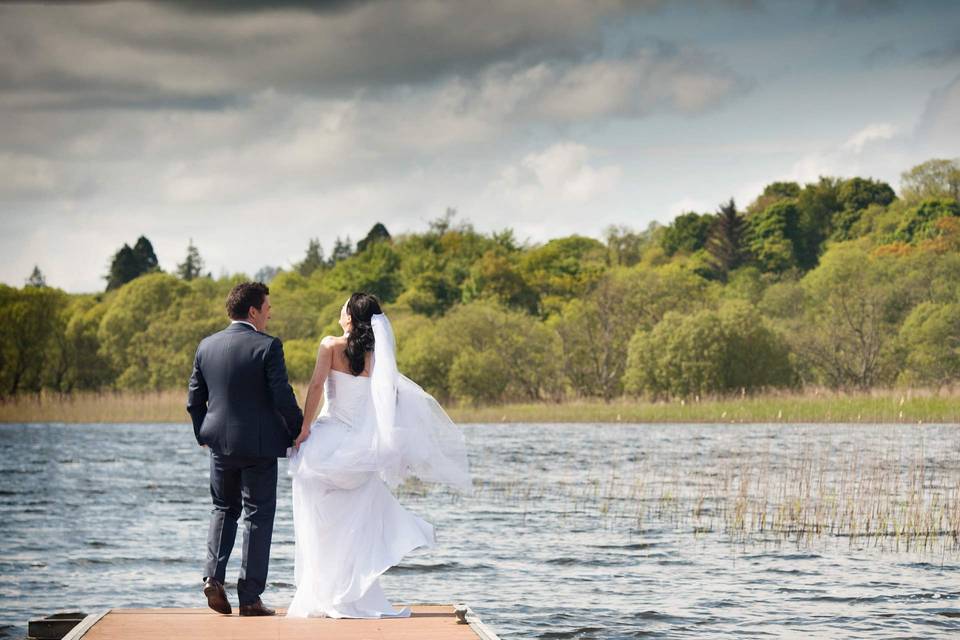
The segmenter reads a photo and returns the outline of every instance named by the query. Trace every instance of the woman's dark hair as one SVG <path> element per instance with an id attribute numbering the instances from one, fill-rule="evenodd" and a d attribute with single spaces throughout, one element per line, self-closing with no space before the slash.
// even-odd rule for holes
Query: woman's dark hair
<path id="1" fill-rule="evenodd" d="M 266 296 L 270 294 L 268 287 L 261 282 L 242 282 L 233 287 L 226 298 L 226 309 L 230 318 L 234 320 L 244 320 L 248 318 L 250 306 L 259 310 L 262 306 Z"/>
<path id="2" fill-rule="evenodd" d="M 374 295 L 359 292 L 351 295 L 347 303 L 347 313 L 351 320 L 351 327 L 347 340 L 345 354 L 353 375 L 360 375 L 365 369 L 365 360 L 366 353 L 374 349 L 374 336 L 371 321 L 372 315 L 382 313 L 379 301 Z"/>

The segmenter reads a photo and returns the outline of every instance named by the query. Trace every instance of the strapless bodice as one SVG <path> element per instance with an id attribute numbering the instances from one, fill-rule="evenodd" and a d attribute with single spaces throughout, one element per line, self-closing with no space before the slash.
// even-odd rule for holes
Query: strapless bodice
<path id="1" fill-rule="evenodd" d="M 352 426 L 360 423 L 371 404 L 370 389 L 370 378 L 366 376 L 355 376 L 332 368 L 324 383 L 324 407 L 321 415 L 329 415 L 347 424 Z"/>

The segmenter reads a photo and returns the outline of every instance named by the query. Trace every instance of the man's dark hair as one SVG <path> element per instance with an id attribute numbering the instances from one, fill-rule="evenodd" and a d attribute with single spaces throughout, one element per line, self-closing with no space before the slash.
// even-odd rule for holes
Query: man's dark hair
<path id="1" fill-rule="evenodd" d="M 249 315 L 249 307 L 261 308 L 267 295 L 269 295 L 269 288 L 261 282 L 243 282 L 233 287 L 226 298 L 226 309 L 230 318 L 234 320 L 245 320 Z"/>

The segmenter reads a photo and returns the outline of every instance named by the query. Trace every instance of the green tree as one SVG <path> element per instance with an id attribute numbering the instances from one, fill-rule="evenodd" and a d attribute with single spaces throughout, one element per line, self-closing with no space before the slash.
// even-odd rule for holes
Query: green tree
<path id="1" fill-rule="evenodd" d="M 834 240 L 845 240 L 852 239 L 860 235 L 857 230 L 858 225 L 866 210 L 874 206 L 885 207 L 892 203 L 896 198 L 894 191 L 889 185 L 883 182 L 855 177 L 841 183 L 838 192 L 838 203 L 841 208 L 834 216 L 831 222 L 831 230 L 830 238 Z"/>
<path id="2" fill-rule="evenodd" d="M 510 257 L 494 250 L 489 250 L 471 266 L 470 274 L 463 288 L 463 298 L 465 302 L 483 298 L 491 298 L 505 306 L 519 309 L 531 314 L 539 313 L 539 296 L 518 271 L 514 260 Z"/>
<path id="3" fill-rule="evenodd" d="M 939 219 L 946 217 L 960 217 L 960 203 L 954 200 L 945 199 L 925 200 L 907 210 L 903 216 L 893 235 L 894 240 L 909 243 L 934 238 L 940 234 L 940 230 L 936 224 Z"/>
<path id="4" fill-rule="evenodd" d="M 295 271 L 280 273 L 270 285 L 272 312 L 272 318 L 268 327 L 269 332 L 286 341 L 303 339 L 311 341 L 315 350 L 324 328 L 339 317 L 339 306 L 333 311 L 328 309 L 328 305 L 342 305 L 348 294 L 329 289 L 326 277 L 320 272 L 316 272 L 309 278 L 304 277 Z"/>
<path id="5" fill-rule="evenodd" d="M 137 347 L 143 343 L 137 340 L 137 336 L 147 331 L 152 321 L 163 315 L 166 322 L 170 321 L 168 310 L 179 305 L 191 290 L 190 285 L 172 275 L 161 273 L 154 273 L 136 279 L 118 290 L 102 318 L 97 335 L 100 345 L 100 354 L 118 375 L 118 383 L 121 387 L 144 388 L 144 372 L 149 370 L 151 354 Z"/>
<path id="6" fill-rule="evenodd" d="M 422 321 L 417 331 L 397 343 L 400 347 L 398 358 L 401 370 L 436 396 L 474 403 L 513 400 L 529 400 L 558 397 L 563 388 L 559 339 L 556 334 L 533 317 L 487 301 L 481 301 L 457 306 L 436 322 Z"/>
<path id="7" fill-rule="evenodd" d="M 33 270 L 26 282 L 26 286 L 38 288 L 42 288 L 47 286 L 45 277 L 36 264 Z"/>
<path id="8" fill-rule="evenodd" d="M 400 265 L 400 256 L 390 243 L 378 242 L 371 245 L 364 251 L 346 259 L 338 260 L 335 265 L 325 276 L 325 285 L 332 290 L 348 292 L 361 291 L 374 294 L 383 302 L 393 302 L 402 291 L 402 285 L 398 272 Z"/>
<path id="9" fill-rule="evenodd" d="M 408 235 L 397 239 L 394 245 L 401 257 L 400 277 L 404 293 L 398 300 L 399 304 L 407 305 L 416 312 L 432 316 L 442 315 L 457 302 L 475 298 L 469 293 L 464 293 L 463 288 L 478 260 L 488 251 L 493 251 L 498 255 L 511 256 L 518 251 L 512 232 L 508 231 L 494 233 L 491 238 L 477 233 L 471 225 L 463 223 L 453 225 L 453 212 L 449 210 L 446 216 L 431 223 L 428 233 Z"/>
<path id="10" fill-rule="evenodd" d="M 187 253 L 184 262 L 177 265 L 177 273 L 182 280 L 190 281 L 201 276 L 204 267 L 204 263 L 197 248 L 193 243 L 191 238 L 188 244 Z"/>
<path id="11" fill-rule="evenodd" d="M 659 226 L 656 222 L 652 222 L 643 232 L 637 233 L 624 226 L 609 226 L 605 231 L 605 240 L 609 255 L 609 263 L 614 266 L 628 267 L 637 264 L 643 256 L 645 250 L 653 241 L 653 237 Z"/>
<path id="12" fill-rule="evenodd" d="M 748 216 L 766 209 L 772 205 L 783 200 L 796 200 L 799 196 L 801 189 L 798 183 L 778 181 L 766 185 L 762 193 L 753 202 L 749 204 L 746 210 Z"/>
<path id="13" fill-rule="evenodd" d="M 606 246 L 594 239 L 576 235 L 552 240 L 545 244 L 525 252 L 520 259 L 517 269 L 523 278 L 540 296 L 547 314 L 558 311 L 564 302 L 583 294 L 593 283 L 597 281 L 606 269 Z"/>
<path id="14" fill-rule="evenodd" d="M 842 210 L 839 195 L 841 179 L 821 176 L 818 182 L 805 185 L 797 199 L 799 214 L 798 226 L 799 230 L 799 240 L 796 254 L 799 267 L 804 271 L 808 271 L 817 265 L 825 241 L 832 231 L 832 223 L 835 215 Z"/>
<path id="15" fill-rule="evenodd" d="M 654 397 L 675 396 L 681 397 L 774 387 L 788 387 L 797 384 L 787 344 L 746 301 L 736 300 L 725 303 L 719 311 L 705 309 L 691 315 L 684 315 L 671 311 L 651 330 L 639 329 L 630 341 L 625 379 L 625 390 L 632 395 L 648 394 Z"/>
<path id="16" fill-rule="evenodd" d="M 887 357 L 899 324 L 910 307 L 910 285 L 899 271 L 897 258 L 871 256 L 860 243 L 849 242 L 836 245 L 823 256 L 819 266 L 807 274 L 801 282 L 805 292 L 805 312 L 797 317 L 791 337 L 794 351 L 807 363 L 819 382 L 835 388 L 869 388 L 878 383 L 891 381 L 893 374 Z"/>
<path id="17" fill-rule="evenodd" d="M 293 268 L 302 276 L 307 277 L 319 269 L 322 269 L 326 264 L 324 258 L 323 251 L 318 238 L 311 238 L 308 243 L 308 246 L 303 260 L 296 264 Z"/>
<path id="18" fill-rule="evenodd" d="M 737 210 L 732 197 L 728 202 L 721 205 L 714 219 L 706 245 L 706 249 L 710 255 L 709 264 L 712 270 L 721 281 L 725 282 L 729 273 L 746 262 L 748 255 L 746 247 L 746 240 L 747 228 L 745 219 Z"/>
<path id="19" fill-rule="evenodd" d="M 762 211 L 751 215 L 747 220 L 747 247 L 755 262 L 765 272 L 781 273 L 798 265 L 797 254 L 801 250 L 802 241 L 799 231 L 800 211 L 794 200 L 781 200 Z"/>
<path id="20" fill-rule="evenodd" d="M 353 246 L 348 235 L 345 239 L 342 239 L 338 236 L 335 241 L 334 247 L 330 257 L 327 262 L 327 266 L 332 267 L 341 261 L 350 258 L 354 253 Z"/>
<path id="21" fill-rule="evenodd" d="M 626 363 L 624 355 L 631 337 L 638 328 L 652 327 L 671 310 L 689 312 L 702 306 L 710 295 L 707 281 L 693 272 L 674 265 L 657 269 L 638 267 L 614 270 L 605 275 L 587 296 L 569 301 L 560 315 L 552 318 L 550 326 L 555 328 L 562 342 L 564 367 L 575 395 L 612 398 L 620 394 Z"/>
<path id="22" fill-rule="evenodd" d="M 81 296 L 71 307 L 64 334 L 69 362 L 65 378 L 62 385 L 63 391 L 82 390 L 97 390 L 114 383 L 115 374 L 109 362 L 100 353 L 100 345 L 98 331 L 101 320 L 108 306 L 106 302 L 98 301 L 92 296 Z"/>
<path id="23" fill-rule="evenodd" d="M 11 395 L 21 391 L 38 392 L 43 385 L 45 371 L 48 365 L 47 356 L 56 332 L 60 329 L 61 311 L 66 305 L 67 295 L 62 291 L 47 287 L 25 287 L 19 290 L 4 286 L 0 290 L 0 304 L 5 320 L 0 325 L 0 359 L 3 387 L 0 392 Z"/>
<path id="24" fill-rule="evenodd" d="M 391 240 L 391 236 L 385 226 L 381 223 L 377 222 L 369 231 L 364 238 L 357 242 L 356 250 L 358 253 L 363 251 L 369 246 L 376 242 L 389 241 Z"/>
<path id="25" fill-rule="evenodd" d="M 931 159 L 906 171 L 901 174 L 901 189 L 904 200 L 914 203 L 930 199 L 951 199 L 955 201 L 960 201 L 960 161 L 947 159 Z"/>
<path id="26" fill-rule="evenodd" d="M 679 214 L 665 229 L 660 238 L 660 245 L 669 256 L 681 251 L 692 253 L 705 247 L 711 229 L 716 218 L 710 214 L 701 215 L 694 212 Z"/>
<path id="27" fill-rule="evenodd" d="M 898 382 L 904 385 L 925 385 L 938 387 L 960 381 L 960 303 L 945 303 L 923 302 L 915 307 L 904 322 L 899 332 L 900 344 L 906 353 L 905 365 L 899 375 Z"/>
<path id="28" fill-rule="evenodd" d="M 877 180 L 855 177 L 844 181 L 840 184 L 837 195 L 838 203 L 843 210 L 861 211 L 873 204 L 878 204 L 884 206 L 889 205 L 896 197 L 894 190 L 887 183 Z"/>
<path id="29" fill-rule="evenodd" d="M 113 256 L 107 278 L 107 291 L 112 291 L 140 276 L 152 272 L 159 271 L 158 261 L 153 249 L 152 245 L 146 237 L 140 236 L 132 249 L 127 243 Z"/>

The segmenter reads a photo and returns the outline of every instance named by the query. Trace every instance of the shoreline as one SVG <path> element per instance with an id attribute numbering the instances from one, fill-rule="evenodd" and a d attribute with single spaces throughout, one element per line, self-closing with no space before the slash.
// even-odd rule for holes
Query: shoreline
<path id="1" fill-rule="evenodd" d="M 815 391 L 793 394 L 777 393 L 703 399 L 698 401 L 675 400 L 654 402 L 622 398 L 607 402 L 600 400 L 571 400 L 556 402 L 515 403 L 477 407 L 451 405 L 443 407 L 456 423 L 780 423 L 784 424 L 813 423 L 915 424 L 932 423 L 960 424 L 960 390 L 938 391 L 916 389 L 912 390 L 879 390 L 856 393 Z M 0 401 L 0 423 L 189 423 L 185 407 L 185 393 L 180 391 L 153 392 L 81 392 L 68 395 L 48 394 L 21 396 Z M 301 388 L 297 398 L 306 397 Z"/>

